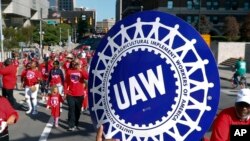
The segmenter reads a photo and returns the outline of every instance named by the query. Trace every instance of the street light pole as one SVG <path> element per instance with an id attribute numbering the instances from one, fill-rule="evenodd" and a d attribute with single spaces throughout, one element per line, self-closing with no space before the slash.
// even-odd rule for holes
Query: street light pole
<path id="1" fill-rule="evenodd" d="M 43 51 L 42 38 L 43 34 L 42 29 L 42 7 L 40 10 L 40 33 L 39 31 L 40 37 L 40 45 L 41 55 L 43 55 Z"/>
<path id="2" fill-rule="evenodd" d="M 1 49 L 1 55 L 2 53 L 1 58 L 1 62 L 3 62 L 4 58 L 4 54 L 3 45 L 4 35 L 3 37 L 2 23 L 2 9 L 1 4 L 2 6 L 1 2 L 2 4 L 1 0 L 0 1 L 0 13 L 1 11 L 0 16 L 0 35 Z"/>

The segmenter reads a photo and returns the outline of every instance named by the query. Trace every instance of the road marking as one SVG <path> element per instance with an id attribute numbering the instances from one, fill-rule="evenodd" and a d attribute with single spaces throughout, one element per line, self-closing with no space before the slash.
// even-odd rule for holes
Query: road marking
<path id="1" fill-rule="evenodd" d="M 235 89 L 221 89 L 221 93 L 222 92 L 228 95 L 236 96 L 239 90 Z"/>
<path id="2" fill-rule="evenodd" d="M 53 126 L 53 121 L 54 121 L 52 117 L 51 116 L 43 131 L 39 139 L 39 141 L 47 141 L 47 139 L 50 133 Z"/>

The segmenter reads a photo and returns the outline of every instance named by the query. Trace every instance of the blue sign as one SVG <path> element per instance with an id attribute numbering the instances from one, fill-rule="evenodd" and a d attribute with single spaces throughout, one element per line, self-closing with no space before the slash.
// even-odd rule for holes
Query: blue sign
<path id="1" fill-rule="evenodd" d="M 102 124 L 104 127 L 104 134 L 106 138 L 117 138 L 123 141 L 170 141 L 174 140 L 179 141 L 197 141 L 201 139 L 209 128 L 213 120 L 217 110 L 220 93 L 220 86 L 217 65 L 209 48 L 198 32 L 192 26 L 175 16 L 160 12 L 152 11 L 147 11 L 132 15 L 117 23 L 113 27 L 103 39 L 98 47 L 91 63 L 89 85 L 89 104 L 91 116 L 93 123 L 98 126 Z"/>

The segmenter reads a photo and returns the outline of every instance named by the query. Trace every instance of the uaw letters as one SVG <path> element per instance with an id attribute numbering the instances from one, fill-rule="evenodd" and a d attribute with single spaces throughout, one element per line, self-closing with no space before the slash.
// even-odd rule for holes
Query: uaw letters
<path id="1" fill-rule="evenodd" d="M 250 135 L 250 125 L 231 125 L 230 128 L 230 141 L 239 141 L 237 140 L 244 141 L 249 141 Z"/>
<path id="2" fill-rule="evenodd" d="M 147 97 L 143 91 L 137 80 L 135 76 L 133 76 L 129 78 L 129 86 L 130 98 L 129 96 L 125 86 L 124 81 L 122 81 L 118 84 L 113 85 L 115 95 L 119 109 L 123 110 L 128 108 L 131 106 L 136 105 L 138 100 L 146 101 L 148 100 Z M 139 73 L 138 75 L 145 88 L 146 89 L 148 94 L 151 99 L 155 98 L 156 96 L 155 87 L 159 91 L 160 95 L 162 95 L 166 94 L 165 89 L 163 77 L 162 66 L 160 65 L 156 66 L 157 74 L 154 73 L 152 69 L 147 70 L 147 77 L 145 77 L 143 73 Z M 121 97 L 122 95 L 123 97 L 124 102 L 122 102 Z M 120 87 L 121 93 L 119 91 L 118 87 Z M 149 81 L 148 82 L 146 78 L 148 78 Z"/>

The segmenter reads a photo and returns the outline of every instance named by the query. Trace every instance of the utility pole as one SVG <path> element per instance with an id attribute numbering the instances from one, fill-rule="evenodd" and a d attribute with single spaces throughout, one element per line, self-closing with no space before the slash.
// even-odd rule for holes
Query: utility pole
<path id="1" fill-rule="evenodd" d="M 42 57 L 43 55 L 43 46 L 42 43 L 43 45 L 42 39 L 43 41 L 42 37 L 43 38 L 42 23 L 42 7 L 40 10 L 40 33 L 39 31 L 40 37 L 40 47 Z"/>
<path id="2" fill-rule="evenodd" d="M 62 46 L 61 35 L 61 26 L 59 29 L 59 35 L 60 33 L 59 38 L 60 42 L 59 40 L 59 45 Z"/>
<path id="3" fill-rule="evenodd" d="M 4 56 L 3 43 L 4 39 L 2 27 L 2 11 L 1 4 L 2 6 L 1 1 L 1 0 L 0 1 L 0 13 L 1 11 L 0 16 L 0 35 L 1 49 L 1 55 L 2 53 L 1 58 L 1 62 L 5 61 L 4 60 Z"/>

